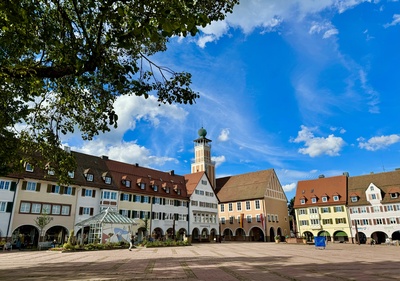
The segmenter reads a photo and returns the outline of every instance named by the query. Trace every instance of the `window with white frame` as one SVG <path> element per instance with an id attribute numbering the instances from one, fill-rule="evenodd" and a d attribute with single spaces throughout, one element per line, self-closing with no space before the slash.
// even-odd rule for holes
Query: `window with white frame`
<path id="1" fill-rule="evenodd" d="M 30 213 L 31 203 L 27 202 L 21 202 L 20 209 L 20 213 Z"/>
<path id="2" fill-rule="evenodd" d="M 268 222 L 271 222 L 271 217 L 268 213 L 267 218 Z"/>
<path id="3" fill-rule="evenodd" d="M 392 224 L 396 224 L 397 222 L 396 223 L 396 218 L 392 217 L 389 218 L 389 223 Z"/>
<path id="4" fill-rule="evenodd" d="M 61 206 L 59 205 L 52 205 L 52 214 L 53 214 L 57 215 L 61 213 Z"/>
<path id="5" fill-rule="evenodd" d="M 312 226 L 313 225 L 319 225 L 320 224 L 320 220 L 318 219 L 312 219 L 310 221 Z"/>
<path id="6" fill-rule="evenodd" d="M 352 209 L 351 207 L 351 212 L 355 214 L 359 213 L 359 211 L 358 207 L 353 207 Z"/>
<path id="7" fill-rule="evenodd" d="M 52 169 L 48 169 L 48 172 L 47 170 L 48 175 L 55 175 L 55 171 Z"/>
<path id="8" fill-rule="evenodd" d="M 225 224 L 225 217 L 221 217 L 221 224 Z"/>
<path id="9" fill-rule="evenodd" d="M 237 211 L 241 211 L 243 209 L 241 208 L 242 206 L 241 202 L 237 202 Z"/>
<path id="10" fill-rule="evenodd" d="M 377 218 L 376 221 L 376 225 L 382 225 L 383 223 L 383 219 L 379 218 Z"/>
<path id="11" fill-rule="evenodd" d="M 388 211 L 394 211 L 393 205 L 388 205 L 386 206 L 387 210 Z"/>
<path id="12" fill-rule="evenodd" d="M 250 202 L 251 201 L 246 201 L 246 210 L 250 210 L 251 209 Z"/>
<path id="13" fill-rule="evenodd" d="M 129 216 L 129 214 L 128 210 L 122 209 L 121 208 L 120 213 L 121 215 L 127 217 Z"/>
<path id="14" fill-rule="evenodd" d="M 344 207 L 342 206 L 334 206 L 334 212 L 344 212 Z"/>
<path id="15" fill-rule="evenodd" d="M 224 204 L 220 204 L 220 211 L 223 212 L 224 212 Z"/>
<path id="16" fill-rule="evenodd" d="M 256 220 L 257 222 L 261 222 L 261 218 L 260 215 L 256 215 Z"/>
<path id="17" fill-rule="evenodd" d="M 92 208 L 87 207 L 83 207 L 82 212 L 83 215 L 90 215 L 90 209 Z"/>
<path id="18" fill-rule="evenodd" d="M 10 186 L 10 181 L 6 181 L 2 180 L 0 182 L 0 190 L 8 190 Z"/>
<path id="19" fill-rule="evenodd" d="M 87 174 L 86 176 L 86 180 L 90 182 L 92 182 L 94 178 L 93 174 Z"/>
<path id="20" fill-rule="evenodd" d="M 150 201 L 150 197 L 148 196 L 143 196 L 143 203 L 149 203 Z"/>
<path id="21" fill-rule="evenodd" d="M 338 195 L 334 195 L 333 198 L 334 201 L 339 201 L 339 196 Z"/>
<path id="22" fill-rule="evenodd" d="M 161 198 L 158 197 L 154 197 L 154 204 L 161 204 Z"/>
<path id="23" fill-rule="evenodd" d="M 58 185 L 52 185 L 50 191 L 50 193 L 57 194 L 61 193 L 60 192 L 60 186 Z"/>
<path id="24" fill-rule="evenodd" d="M 351 202 L 357 202 L 358 200 L 358 196 L 351 196 L 350 199 L 351 197 Z"/>
<path id="25" fill-rule="evenodd" d="M 31 213 L 38 214 L 42 213 L 41 212 L 41 204 L 37 203 L 32 203 L 31 208 Z"/>
<path id="26" fill-rule="evenodd" d="M 85 197 L 92 197 L 93 193 L 93 190 L 89 189 L 85 189 Z"/>
<path id="27" fill-rule="evenodd" d="M 153 191 L 158 192 L 158 185 L 153 185 Z"/>
<path id="28" fill-rule="evenodd" d="M 61 215 L 68 216 L 70 215 L 70 206 L 66 205 L 63 205 L 61 209 Z"/>
<path id="29" fill-rule="evenodd" d="M 70 178 L 74 178 L 74 171 L 70 171 L 69 173 L 68 171 L 68 177 Z"/>
<path id="30" fill-rule="evenodd" d="M 7 203 L 8 202 L 3 202 L 5 201 L 1 202 L 0 203 L 0 212 L 5 212 L 6 211 Z"/>
<path id="31" fill-rule="evenodd" d="M 305 204 L 305 199 L 300 199 L 300 204 Z"/>
<path id="32" fill-rule="evenodd" d="M 305 226 L 309 225 L 309 221 L 307 220 L 300 220 L 299 222 L 300 226 Z"/>
<path id="33" fill-rule="evenodd" d="M 306 215 L 307 213 L 307 209 L 301 208 L 303 209 L 299 209 L 299 214 L 302 215 Z"/>
<path id="34" fill-rule="evenodd" d="M 330 207 L 321 207 L 321 213 L 330 213 Z"/>
<path id="35" fill-rule="evenodd" d="M 278 215 L 275 215 L 275 221 L 278 222 L 279 222 Z"/>
<path id="36" fill-rule="evenodd" d="M 237 215 L 237 221 L 240 225 L 241 218 L 240 214 L 238 217 Z"/>
<path id="37" fill-rule="evenodd" d="M 362 226 L 363 225 L 369 225 L 369 220 L 367 219 L 361 219 Z"/>
<path id="38" fill-rule="evenodd" d="M 371 194 L 371 199 L 376 200 L 374 199 L 378 199 L 377 198 L 376 194 Z"/>
<path id="39" fill-rule="evenodd" d="M 311 214 L 318 214 L 318 208 L 311 208 L 309 209 L 310 213 Z"/>
<path id="40" fill-rule="evenodd" d="M 147 185 L 143 182 L 141 182 L 140 185 L 140 189 L 145 190 L 146 186 Z"/>
<path id="41" fill-rule="evenodd" d="M 322 198 L 322 202 L 327 202 L 328 200 L 327 196 L 323 196 Z"/>
<path id="42" fill-rule="evenodd" d="M 258 210 L 260 209 L 260 200 L 255 200 L 255 209 Z"/>
<path id="43" fill-rule="evenodd" d="M 106 176 L 104 180 L 106 184 L 111 184 L 112 180 L 111 177 L 107 176 Z"/>
<path id="44" fill-rule="evenodd" d="M 251 215 L 247 215 L 246 219 L 247 217 L 247 222 L 250 223 L 252 222 L 252 216 Z"/>
<path id="45" fill-rule="evenodd" d="M 51 205 L 49 204 L 43 204 L 42 207 L 42 213 L 45 214 L 50 214 L 51 210 Z"/>
<path id="46" fill-rule="evenodd" d="M 26 167 L 25 168 L 27 169 L 24 169 L 28 172 L 33 172 L 34 170 L 33 166 L 31 164 L 27 163 L 26 162 Z"/>
<path id="47" fill-rule="evenodd" d="M 373 210 L 374 213 L 379 212 L 381 211 L 379 206 L 375 206 L 374 205 Z"/>
<path id="48" fill-rule="evenodd" d="M 367 209 L 364 205 L 364 207 L 360 207 L 360 213 L 367 213 Z"/>
<path id="49" fill-rule="evenodd" d="M 232 203 L 228 203 L 228 211 L 231 211 L 229 212 L 233 211 L 233 204 Z"/>
<path id="50" fill-rule="evenodd" d="M 398 198 L 398 193 L 391 193 L 390 196 L 391 199 L 395 199 Z"/>
<path id="51" fill-rule="evenodd" d="M 318 198 L 315 197 L 311 198 L 311 202 L 314 203 L 318 202 L 317 201 L 317 199 Z"/>
<path id="52" fill-rule="evenodd" d="M 234 220 L 234 218 L 235 217 L 231 216 L 229 218 L 229 223 L 232 224 L 233 224 Z"/>
<path id="53" fill-rule="evenodd" d="M 29 191 L 36 191 L 36 184 L 37 186 L 36 182 L 27 182 L 26 190 Z"/>
<path id="54" fill-rule="evenodd" d="M 129 194 L 123 193 L 121 197 L 122 201 L 129 201 Z"/>

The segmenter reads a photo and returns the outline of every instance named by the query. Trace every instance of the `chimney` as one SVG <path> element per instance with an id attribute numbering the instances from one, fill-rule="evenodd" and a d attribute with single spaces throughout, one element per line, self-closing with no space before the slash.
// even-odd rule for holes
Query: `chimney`
<path id="1" fill-rule="evenodd" d="M 108 160 L 109 159 L 108 156 L 104 155 L 101 157 L 103 160 Z"/>
<path id="2" fill-rule="evenodd" d="M 172 170 L 168 173 L 172 176 L 174 176 L 174 170 Z"/>
<path id="3" fill-rule="evenodd" d="M 324 178 L 326 177 L 322 174 L 318 176 L 320 177 L 318 178 Z"/>
<path id="4" fill-rule="evenodd" d="M 68 153 L 71 153 L 71 148 L 68 146 L 64 146 L 64 151 Z"/>
<path id="5" fill-rule="evenodd" d="M 137 163 L 134 164 L 136 165 L 134 166 L 139 167 L 139 164 Z"/>

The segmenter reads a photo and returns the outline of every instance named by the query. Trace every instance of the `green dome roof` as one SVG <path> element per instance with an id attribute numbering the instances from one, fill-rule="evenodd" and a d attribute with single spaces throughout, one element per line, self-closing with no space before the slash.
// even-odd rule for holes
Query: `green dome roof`
<path id="1" fill-rule="evenodd" d="M 207 136 L 207 132 L 202 126 L 202 128 L 198 130 L 198 135 L 201 137 L 205 138 L 206 134 Z"/>

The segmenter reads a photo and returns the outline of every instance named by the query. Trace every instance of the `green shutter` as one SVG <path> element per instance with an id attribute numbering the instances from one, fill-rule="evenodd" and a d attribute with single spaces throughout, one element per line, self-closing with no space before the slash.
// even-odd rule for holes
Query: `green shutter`
<path id="1" fill-rule="evenodd" d="M 6 211 L 8 213 L 12 213 L 13 207 L 13 202 L 7 202 Z"/>
<path id="2" fill-rule="evenodd" d="M 26 190 L 27 185 L 27 181 L 23 181 L 22 186 L 21 190 L 22 188 L 22 190 Z"/>
<path id="3" fill-rule="evenodd" d="M 11 182 L 10 192 L 11 191 L 16 191 L 16 189 L 17 183 L 15 182 Z"/>
<path id="4" fill-rule="evenodd" d="M 47 193 L 51 193 L 52 187 L 51 183 L 50 185 L 49 183 L 47 186 Z"/>
<path id="5" fill-rule="evenodd" d="M 72 194 L 74 197 L 75 193 L 75 189 L 77 188 L 73 187 L 72 188 Z"/>
<path id="6" fill-rule="evenodd" d="M 41 183 L 37 183 L 36 186 L 36 191 L 39 192 L 40 192 L 41 187 Z"/>

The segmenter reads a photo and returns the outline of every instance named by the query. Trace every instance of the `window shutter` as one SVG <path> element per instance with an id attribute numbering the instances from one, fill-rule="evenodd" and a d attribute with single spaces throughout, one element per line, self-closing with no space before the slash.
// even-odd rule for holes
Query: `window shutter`
<path id="1" fill-rule="evenodd" d="M 390 219 L 389 218 L 385 219 L 387 220 L 387 224 L 390 224 Z"/>
<path id="2" fill-rule="evenodd" d="M 17 183 L 15 182 L 11 182 L 10 192 L 11 191 L 16 191 L 16 189 Z"/>
<path id="3" fill-rule="evenodd" d="M 122 192 L 120 195 L 120 201 L 123 201 L 124 194 Z"/>
<path id="4" fill-rule="evenodd" d="M 370 213 L 370 211 L 368 207 L 366 207 L 367 213 Z"/>
<path id="5" fill-rule="evenodd" d="M 95 198 L 96 194 L 96 190 L 93 190 L 92 193 L 92 197 Z"/>
<path id="6" fill-rule="evenodd" d="M 384 206 L 384 211 L 387 212 L 387 206 Z"/>
<path id="7" fill-rule="evenodd" d="M 163 205 L 165 205 L 165 198 L 163 198 Z"/>
<path id="8" fill-rule="evenodd" d="M 133 202 L 136 202 L 136 195 L 133 195 Z"/>
<path id="9" fill-rule="evenodd" d="M 154 205 L 155 201 L 155 197 L 152 197 L 151 203 L 152 202 Z"/>
<path id="10" fill-rule="evenodd" d="M 73 195 L 74 197 L 76 190 L 76 188 L 74 187 L 72 187 L 72 191 L 71 195 Z"/>
<path id="11" fill-rule="evenodd" d="M 86 189 L 82 188 L 81 195 L 83 197 L 85 197 Z"/>
<path id="12" fill-rule="evenodd" d="M 93 216 L 94 208 L 90 208 L 90 216 Z"/>
<path id="13" fill-rule="evenodd" d="M 166 214 L 167 213 L 163 213 L 162 219 L 165 220 Z"/>
<path id="14" fill-rule="evenodd" d="M 122 214 L 122 210 L 120 208 L 119 213 L 121 216 Z"/>
<path id="15" fill-rule="evenodd" d="M 60 190 L 59 194 L 64 194 L 64 186 L 60 186 Z"/>
<path id="16" fill-rule="evenodd" d="M 144 196 L 141 196 L 141 203 L 145 202 L 144 201 Z"/>
<path id="17" fill-rule="evenodd" d="M 353 212 L 353 209 L 351 207 L 350 209 L 350 214 L 354 213 Z"/>
<path id="18" fill-rule="evenodd" d="M 13 202 L 7 202 L 6 211 L 8 213 L 12 213 L 13 206 Z"/>
<path id="19" fill-rule="evenodd" d="M 131 218 L 131 210 L 128 210 L 128 217 Z"/>
<path id="20" fill-rule="evenodd" d="M 26 190 L 27 185 L 27 181 L 23 181 L 22 186 L 21 190 L 22 188 L 22 190 Z"/>
<path id="21" fill-rule="evenodd" d="M 51 183 L 50 185 L 49 183 L 47 186 L 47 193 L 51 193 L 52 187 Z"/>
<path id="22" fill-rule="evenodd" d="M 132 194 L 129 194 L 129 200 L 131 203 L 132 199 Z"/>
<path id="23" fill-rule="evenodd" d="M 82 215 L 83 213 L 83 207 L 80 207 L 79 210 L 79 215 Z"/>
<path id="24" fill-rule="evenodd" d="M 36 191 L 39 192 L 40 192 L 41 184 L 42 183 L 37 183 L 36 186 Z"/>

